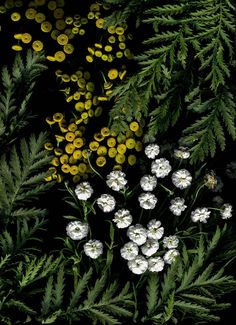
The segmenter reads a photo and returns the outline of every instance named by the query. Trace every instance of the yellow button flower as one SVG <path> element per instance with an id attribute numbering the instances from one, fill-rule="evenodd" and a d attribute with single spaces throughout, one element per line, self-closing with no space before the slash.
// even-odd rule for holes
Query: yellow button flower
<path id="1" fill-rule="evenodd" d="M 79 183 L 81 178 L 79 175 L 75 175 L 72 180 L 73 180 L 74 183 Z"/>
<path id="2" fill-rule="evenodd" d="M 74 144 L 70 143 L 68 143 L 65 147 L 65 149 L 66 153 L 71 154 L 74 152 L 75 148 Z"/>
<path id="3" fill-rule="evenodd" d="M 127 149 L 125 144 L 120 144 L 117 146 L 117 150 L 119 154 L 123 155 L 126 151 Z"/>
<path id="4" fill-rule="evenodd" d="M 53 13 L 54 18 L 59 19 L 63 18 L 64 14 L 64 10 L 61 8 L 56 8 Z"/>
<path id="5" fill-rule="evenodd" d="M 55 122 L 51 117 L 47 117 L 46 120 L 47 124 L 51 125 L 54 124 L 55 124 Z"/>
<path id="6" fill-rule="evenodd" d="M 86 159 L 87 159 L 90 152 L 88 149 L 83 149 L 82 152 L 82 157 Z"/>
<path id="7" fill-rule="evenodd" d="M 53 150 L 53 148 L 54 148 L 52 143 L 48 142 L 44 144 L 44 148 L 49 151 Z"/>
<path id="8" fill-rule="evenodd" d="M 75 134 L 73 132 L 70 132 L 66 133 L 65 137 L 68 142 L 73 142 L 75 138 Z"/>
<path id="9" fill-rule="evenodd" d="M 20 20 L 21 18 L 21 17 L 20 13 L 16 12 L 13 12 L 11 15 L 11 20 L 14 22 L 16 22 Z"/>
<path id="10" fill-rule="evenodd" d="M 85 106 L 83 102 L 77 102 L 75 105 L 75 109 L 80 112 L 84 110 L 84 106 Z"/>
<path id="11" fill-rule="evenodd" d="M 38 40 L 37 40 L 32 43 L 32 47 L 34 51 L 39 52 L 43 50 L 43 46 L 44 47 L 42 42 Z"/>
<path id="12" fill-rule="evenodd" d="M 58 112 L 59 113 L 55 113 L 53 116 L 53 119 L 54 121 L 59 123 L 60 122 L 62 121 L 64 117 L 63 114 Z"/>
<path id="13" fill-rule="evenodd" d="M 93 96 L 91 92 L 89 91 L 85 94 L 85 98 L 88 100 L 91 100 L 91 104 L 92 102 L 91 98 L 92 99 Z M 87 89 L 87 84 L 86 87 Z"/>
<path id="14" fill-rule="evenodd" d="M 85 106 L 84 106 L 86 110 L 89 110 L 92 106 L 92 101 L 91 100 L 87 100 L 85 103 Z M 82 114 L 86 114 L 88 113 L 84 113 Z M 86 119 L 88 116 L 87 114 L 87 116 Z M 83 118 L 82 115 L 81 117 Z"/>
<path id="15" fill-rule="evenodd" d="M 113 138 L 109 138 L 107 139 L 107 143 L 108 147 L 113 148 L 111 147 L 115 147 L 116 143 L 116 139 L 112 137 Z"/>
<path id="16" fill-rule="evenodd" d="M 79 31 L 79 35 L 81 35 L 81 36 L 85 34 L 85 30 L 84 29 L 80 29 Z"/>
<path id="17" fill-rule="evenodd" d="M 73 155 L 69 157 L 69 164 L 73 165 L 77 163 L 78 160 L 73 157 Z"/>
<path id="18" fill-rule="evenodd" d="M 111 158 L 115 158 L 117 154 L 117 152 L 116 148 L 109 148 L 108 152 L 108 156 Z"/>
<path id="19" fill-rule="evenodd" d="M 75 175 L 78 174 L 79 170 L 78 166 L 74 165 L 70 167 L 70 171 L 69 171 L 71 175 Z"/>
<path id="20" fill-rule="evenodd" d="M 61 156 L 63 154 L 63 150 L 60 148 L 56 148 L 55 147 L 54 152 L 56 156 Z"/>
<path id="21" fill-rule="evenodd" d="M 123 56 L 123 52 L 119 51 L 117 52 L 116 53 L 116 57 L 118 58 L 122 58 Z"/>
<path id="22" fill-rule="evenodd" d="M 70 125 L 69 123 L 68 129 L 69 131 L 74 132 L 77 130 L 77 125 L 75 123 L 71 123 Z"/>
<path id="23" fill-rule="evenodd" d="M 123 164 L 125 162 L 126 158 L 123 154 L 118 153 L 115 158 L 115 161 L 119 164 Z"/>
<path id="24" fill-rule="evenodd" d="M 104 27 L 104 24 L 105 22 L 103 18 L 100 18 L 96 20 L 96 27 L 100 29 Z"/>
<path id="25" fill-rule="evenodd" d="M 64 136 L 60 135 L 55 135 L 55 138 L 57 142 L 57 145 L 65 140 Z"/>
<path id="26" fill-rule="evenodd" d="M 102 115 L 102 112 L 103 110 L 101 106 L 98 106 L 95 111 L 95 114 L 94 112 L 95 117 L 98 117 Z"/>
<path id="27" fill-rule="evenodd" d="M 46 20 L 46 16 L 42 13 L 41 14 L 40 12 L 35 15 L 35 20 L 37 23 L 41 23 Z"/>
<path id="28" fill-rule="evenodd" d="M 105 156 L 107 153 L 107 148 L 104 146 L 99 146 L 99 148 L 97 150 L 97 154 L 100 156 Z"/>
<path id="29" fill-rule="evenodd" d="M 65 44 L 63 48 L 64 52 L 67 54 L 72 54 L 74 51 L 74 46 L 73 45 L 68 43 L 69 44 Z"/>
<path id="30" fill-rule="evenodd" d="M 50 55 L 46 56 L 46 59 L 51 62 L 55 62 L 56 60 L 54 56 L 48 56 Z"/>
<path id="31" fill-rule="evenodd" d="M 102 55 L 102 51 L 98 50 L 95 51 L 95 56 L 97 57 L 101 57 Z"/>
<path id="32" fill-rule="evenodd" d="M 119 44 L 119 48 L 122 50 L 124 50 L 126 48 L 126 44 L 124 42 L 120 42 Z"/>
<path id="33" fill-rule="evenodd" d="M 130 139 L 127 139 L 125 144 L 128 149 L 132 149 L 135 148 L 136 142 L 134 139 L 128 138 Z"/>
<path id="34" fill-rule="evenodd" d="M 83 78 L 79 78 L 77 83 L 80 88 L 84 89 L 86 86 L 86 80 Z"/>
<path id="35" fill-rule="evenodd" d="M 89 117 L 93 117 L 94 115 L 94 111 L 91 109 L 88 110 L 88 115 Z"/>
<path id="36" fill-rule="evenodd" d="M 69 173 L 70 171 L 70 165 L 68 164 L 63 164 L 61 167 L 62 172 L 65 173 Z"/>
<path id="37" fill-rule="evenodd" d="M 103 127 L 101 130 L 101 132 L 102 136 L 106 137 L 110 135 L 110 129 L 107 127 Z"/>
<path id="38" fill-rule="evenodd" d="M 100 141 L 104 140 L 104 136 L 100 133 L 95 133 L 94 135 L 94 139 L 99 142 L 102 142 Z"/>
<path id="39" fill-rule="evenodd" d="M 23 50 L 22 46 L 18 45 L 13 45 L 11 48 L 15 51 L 22 51 Z"/>
<path id="40" fill-rule="evenodd" d="M 52 159 L 51 163 L 52 165 L 57 167 L 57 165 L 58 167 L 60 163 L 58 158 L 56 157 Z"/>
<path id="41" fill-rule="evenodd" d="M 124 33 L 124 28 L 122 27 L 116 27 L 115 31 L 117 35 L 123 35 Z"/>
<path id="42" fill-rule="evenodd" d="M 66 56 L 64 52 L 62 51 L 57 51 L 54 56 L 56 60 L 56 61 L 61 62 L 63 62 L 65 60 Z"/>
<path id="43" fill-rule="evenodd" d="M 119 134 L 117 137 L 117 142 L 120 143 L 124 143 L 126 140 L 126 138 L 124 134 Z"/>
<path id="44" fill-rule="evenodd" d="M 118 70 L 116 69 L 110 69 L 108 73 L 108 78 L 111 80 L 113 80 L 117 78 L 118 76 Z"/>
<path id="45" fill-rule="evenodd" d="M 33 8 L 28 8 L 25 13 L 26 18 L 30 20 L 36 19 L 35 18 L 37 11 Z"/>
<path id="46" fill-rule="evenodd" d="M 106 45 L 104 49 L 105 49 L 106 52 L 111 52 L 113 48 L 111 47 L 113 46 L 107 45 Z"/>
<path id="47" fill-rule="evenodd" d="M 140 127 L 135 133 L 135 134 L 137 137 L 141 137 L 143 134 L 143 129 Z"/>
<path id="48" fill-rule="evenodd" d="M 18 40 L 21 40 L 22 39 L 22 35 L 24 34 L 18 33 L 16 34 L 14 34 L 14 38 Z"/>
<path id="49" fill-rule="evenodd" d="M 89 12 L 87 16 L 89 18 L 87 19 L 91 19 L 90 20 L 94 18 L 95 16 L 93 12 Z"/>
<path id="50" fill-rule="evenodd" d="M 82 151 L 80 150 L 75 150 L 73 153 L 73 158 L 77 160 L 81 159 L 82 155 Z"/>
<path id="51" fill-rule="evenodd" d="M 137 159 L 135 155 L 129 155 L 128 158 L 128 164 L 132 166 L 136 164 Z"/>
<path id="52" fill-rule="evenodd" d="M 93 82 L 89 81 L 88 83 L 87 81 L 86 88 L 89 92 L 94 92 L 95 88 L 95 84 Z"/>
<path id="53" fill-rule="evenodd" d="M 79 171 L 82 175 L 83 174 L 85 173 L 87 169 L 87 165 L 84 163 L 80 163 L 78 166 Z"/>
<path id="54" fill-rule="evenodd" d="M 114 44 L 116 41 L 115 35 L 114 37 L 113 35 L 108 38 L 108 42 L 111 44 Z"/>
<path id="55" fill-rule="evenodd" d="M 77 148 L 81 148 L 84 144 L 84 142 L 83 138 L 77 138 L 73 141 L 73 145 Z"/>
<path id="56" fill-rule="evenodd" d="M 130 130 L 135 132 L 139 129 L 139 125 L 138 122 L 134 121 L 132 122 L 131 122 L 129 126 Z"/>
<path id="57" fill-rule="evenodd" d="M 93 141 L 89 143 L 89 147 L 91 151 L 96 151 L 98 149 L 99 145 L 100 144 L 96 141 Z"/>
<path id="58" fill-rule="evenodd" d="M 47 33 L 51 32 L 52 28 L 52 24 L 48 21 L 43 21 L 41 24 L 41 30 L 46 33 Z"/>
<path id="59" fill-rule="evenodd" d="M 54 30 L 52 30 L 51 34 L 50 34 L 52 39 L 55 40 L 57 39 L 57 36 L 61 33 L 56 29 Z"/>
<path id="60" fill-rule="evenodd" d="M 137 141 L 135 146 L 135 150 L 138 152 L 142 151 L 143 146 L 141 142 L 142 141 Z"/>
<path id="61" fill-rule="evenodd" d="M 49 1 L 47 7 L 48 5 L 48 9 L 53 11 L 54 10 L 57 8 L 57 4 L 56 1 Z"/>
<path id="62" fill-rule="evenodd" d="M 127 71 L 125 70 L 121 72 L 120 71 L 119 76 L 120 80 L 123 80 L 127 73 Z"/>
<path id="63" fill-rule="evenodd" d="M 122 170 L 122 166 L 118 164 L 116 165 L 114 165 L 113 170 Z"/>
<path id="64" fill-rule="evenodd" d="M 67 18 L 66 16 L 65 22 L 68 26 L 69 25 L 73 24 L 73 20 L 74 22 L 73 18 L 68 16 Z"/>
<path id="65" fill-rule="evenodd" d="M 106 163 L 106 158 L 103 156 L 101 156 L 97 158 L 96 161 L 96 165 L 99 167 L 103 167 Z"/>
<path id="66" fill-rule="evenodd" d="M 56 22 L 56 28 L 59 30 L 64 30 L 66 28 L 66 24 L 64 20 L 62 19 L 58 19 Z"/>
<path id="67" fill-rule="evenodd" d="M 59 45 L 66 45 L 68 42 L 68 36 L 65 34 L 61 34 L 57 37 L 57 41 Z"/>
<path id="68" fill-rule="evenodd" d="M 61 77 L 62 81 L 66 83 L 66 82 L 70 82 L 70 76 L 67 74 L 63 74 Z"/>
<path id="69" fill-rule="evenodd" d="M 109 26 L 108 29 L 107 29 L 109 34 L 113 34 L 116 33 L 116 29 L 115 26 Z"/>

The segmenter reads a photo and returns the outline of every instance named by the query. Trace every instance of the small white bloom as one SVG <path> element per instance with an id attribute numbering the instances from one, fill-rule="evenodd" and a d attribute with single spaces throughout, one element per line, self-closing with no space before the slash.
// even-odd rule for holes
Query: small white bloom
<path id="1" fill-rule="evenodd" d="M 137 244 L 131 241 L 130 241 L 123 246 L 120 251 L 121 253 L 122 258 L 126 259 L 127 260 L 132 260 L 137 256 L 138 256 L 139 249 Z"/>
<path id="2" fill-rule="evenodd" d="M 127 185 L 127 180 L 125 179 L 125 175 L 126 176 L 124 172 L 118 170 L 110 172 L 107 176 L 107 180 L 106 183 L 111 189 L 115 191 L 119 191 L 125 188 L 126 183 Z"/>
<path id="3" fill-rule="evenodd" d="M 93 190 L 91 186 L 88 182 L 83 182 L 79 184 L 78 184 L 75 189 L 75 193 L 77 197 L 79 200 L 83 200 L 85 201 L 89 199 L 92 195 L 93 194 Z"/>
<path id="4" fill-rule="evenodd" d="M 170 264 L 172 264 L 176 259 L 176 257 L 180 255 L 178 251 L 175 249 L 171 249 L 169 250 L 168 250 L 165 254 L 163 258 L 165 262 L 165 263 Z"/>
<path id="5" fill-rule="evenodd" d="M 227 204 L 224 204 L 220 212 L 222 219 L 228 219 L 232 217 L 232 212 L 233 208 L 231 204 L 225 203 Z"/>
<path id="6" fill-rule="evenodd" d="M 73 221 L 69 223 L 66 228 L 67 235 L 72 239 L 75 240 L 80 240 L 87 236 L 88 232 L 88 224 L 84 223 L 83 223 L 80 221 Z"/>
<path id="7" fill-rule="evenodd" d="M 140 183 L 141 188 L 145 191 L 153 191 L 157 185 L 157 180 L 155 176 L 151 175 L 146 175 L 141 178 Z"/>
<path id="8" fill-rule="evenodd" d="M 148 259 L 148 270 L 152 272 L 161 272 L 164 268 L 164 260 L 160 257 L 152 257 Z"/>
<path id="9" fill-rule="evenodd" d="M 147 236 L 147 231 L 142 225 L 138 224 L 131 226 L 128 228 L 127 235 L 129 238 L 131 240 L 137 244 L 138 245 L 142 245 L 146 242 Z"/>
<path id="10" fill-rule="evenodd" d="M 84 251 L 86 255 L 93 259 L 95 259 L 99 257 L 103 252 L 103 245 L 101 241 L 97 240 L 89 240 L 84 246 Z"/>
<path id="11" fill-rule="evenodd" d="M 187 148 L 183 147 L 178 148 L 180 149 L 175 149 L 174 152 L 174 157 L 177 158 L 184 159 L 188 159 L 190 157 L 190 153 Z"/>
<path id="12" fill-rule="evenodd" d="M 182 169 L 178 170 L 172 174 L 172 181 L 173 183 L 177 188 L 184 189 L 190 186 L 191 185 L 192 177 L 189 171 L 185 169 Z"/>
<path id="13" fill-rule="evenodd" d="M 150 144 L 146 146 L 145 151 L 146 156 L 150 159 L 154 159 L 159 154 L 160 150 L 159 146 L 156 144 Z"/>
<path id="14" fill-rule="evenodd" d="M 112 212 L 110 211 L 114 210 L 116 202 L 113 196 L 112 196 L 108 194 L 103 194 L 97 199 L 97 203 L 99 207 L 99 208 L 103 210 L 103 212 Z"/>
<path id="15" fill-rule="evenodd" d="M 161 227 L 161 222 L 156 220 L 157 219 L 153 219 L 148 223 L 147 228 L 147 234 L 148 238 L 158 240 L 163 237 L 164 231 L 164 227 Z"/>
<path id="16" fill-rule="evenodd" d="M 169 208 L 172 213 L 177 216 L 180 216 L 182 213 L 187 207 L 184 203 L 185 203 L 185 200 L 183 198 L 177 197 L 171 200 L 171 204 Z"/>
<path id="17" fill-rule="evenodd" d="M 210 216 L 211 211 L 210 211 L 206 208 L 198 208 L 196 209 L 195 210 L 191 212 L 191 218 L 193 222 L 197 222 L 199 221 L 206 224 L 207 220 Z"/>
<path id="18" fill-rule="evenodd" d="M 115 218 L 114 216 L 113 220 L 118 228 L 127 228 L 132 222 L 132 217 L 129 211 L 130 210 L 124 209 L 119 209 L 115 214 Z"/>
<path id="19" fill-rule="evenodd" d="M 156 159 L 156 160 L 152 162 L 151 168 L 151 172 L 158 178 L 163 178 L 167 176 L 170 172 L 172 168 L 168 160 L 164 158 L 159 158 L 161 159 Z"/>
<path id="20" fill-rule="evenodd" d="M 141 250 L 143 254 L 149 257 L 150 256 L 151 256 L 157 252 L 159 248 L 159 244 L 158 241 L 157 241 L 153 239 L 148 239 L 145 244 L 141 246 Z"/>
<path id="21" fill-rule="evenodd" d="M 143 274 L 148 268 L 148 261 L 142 256 L 138 255 L 135 259 L 128 261 L 128 266 L 131 271 L 135 274 Z"/>
<path id="22" fill-rule="evenodd" d="M 163 239 L 163 246 L 166 248 L 170 249 L 177 248 L 179 243 L 179 238 L 178 240 L 177 236 L 173 235 L 175 236 L 171 236 L 165 237 Z"/>
<path id="23" fill-rule="evenodd" d="M 155 208 L 157 201 L 157 199 L 154 194 L 148 192 L 146 193 L 142 193 L 138 198 L 140 205 L 143 209 L 150 210 Z"/>

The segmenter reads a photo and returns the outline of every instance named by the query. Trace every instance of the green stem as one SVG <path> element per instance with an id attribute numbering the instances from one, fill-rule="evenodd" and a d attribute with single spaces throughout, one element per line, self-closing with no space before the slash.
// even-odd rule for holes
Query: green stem
<path id="1" fill-rule="evenodd" d="M 94 168 L 91 163 L 89 156 L 88 156 L 87 160 L 88 160 L 89 165 L 93 172 L 97 175 L 104 181 L 104 179 L 100 173 L 96 170 Z"/>

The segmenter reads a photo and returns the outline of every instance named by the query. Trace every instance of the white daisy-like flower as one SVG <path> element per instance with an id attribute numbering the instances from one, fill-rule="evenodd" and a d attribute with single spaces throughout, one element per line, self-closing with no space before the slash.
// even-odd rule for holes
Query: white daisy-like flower
<path id="1" fill-rule="evenodd" d="M 185 169 L 182 169 L 178 170 L 172 174 L 172 181 L 175 186 L 180 189 L 184 189 L 190 186 L 191 185 L 192 177 L 189 171 Z"/>
<path id="2" fill-rule="evenodd" d="M 147 193 L 142 193 L 138 198 L 140 206 L 144 209 L 149 210 L 154 209 L 156 205 L 157 201 L 157 199 L 154 194 L 153 194 L 149 192 L 145 192 Z"/>
<path id="3" fill-rule="evenodd" d="M 131 241 L 135 242 L 138 245 L 142 245 L 146 242 L 147 236 L 147 231 L 142 225 L 138 224 L 134 225 L 133 225 L 128 228 L 127 235 Z"/>
<path id="4" fill-rule="evenodd" d="M 159 257 L 152 257 L 148 259 L 148 270 L 152 272 L 161 272 L 164 268 L 164 263 L 165 265 L 163 258 Z"/>
<path id="5" fill-rule="evenodd" d="M 102 211 L 108 213 L 106 212 L 110 212 L 114 210 L 116 203 L 114 197 L 108 194 L 102 194 L 97 200 L 97 204 Z"/>
<path id="6" fill-rule="evenodd" d="M 232 217 L 232 213 L 233 209 L 232 205 L 228 203 L 225 203 L 222 207 L 220 212 L 222 219 L 228 219 Z"/>
<path id="7" fill-rule="evenodd" d="M 191 212 L 191 218 L 193 222 L 199 222 L 197 221 L 204 223 L 206 223 L 208 218 L 210 218 L 211 211 L 210 211 L 206 208 L 199 208 L 195 209 L 195 210 Z"/>
<path id="8" fill-rule="evenodd" d="M 118 228 L 127 228 L 132 222 L 132 217 L 129 210 L 125 209 L 119 209 L 115 214 L 115 218 L 114 216 L 113 220 Z"/>
<path id="9" fill-rule="evenodd" d="M 176 257 L 180 255 L 178 250 L 174 249 L 169 249 L 171 250 L 168 250 L 165 254 L 163 258 L 165 262 L 165 263 L 170 264 L 172 264 L 176 259 Z"/>
<path id="10" fill-rule="evenodd" d="M 142 274 L 146 272 L 148 268 L 148 262 L 143 256 L 139 255 L 134 259 L 129 261 L 128 262 L 128 266 L 132 273 L 137 274 Z"/>
<path id="11" fill-rule="evenodd" d="M 72 239 L 75 240 L 80 240 L 86 237 L 89 229 L 88 224 L 84 223 L 80 221 L 73 221 L 69 223 L 66 228 L 67 235 Z"/>
<path id="12" fill-rule="evenodd" d="M 118 170 L 110 172 L 107 176 L 107 180 L 106 183 L 108 186 L 110 188 L 115 191 L 119 191 L 125 188 L 126 183 L 127 185 L 127 180 L 125 179 L 125 175 L 126 176 L 124 172 Z"/>
<path id="13" fill-rule="evenodd" d="M 186 147 L 179 147 L 179 148 L 174 150 L 174 156 L 175 158 L 184 159 L 188 159 L 190 157 L 190 153 Z"/>
<path id="14" fill-rule="evenodd" d="M 120 249 L 121 257 L 127 260 L 132 260 L 137 256 L 138 256 L 139 249 L 137 244 L 131 241 L 127 243 Z"/>
<path id="15" fill-rule="evenodd" d="M 156 220 L 157 219 L 151 219 L 147 226 L 147 234 L 148 238 L 158 240 L 163 237 L 164 231 L 164 227 L 161 227 L 161 222 Z"/>
<path id="16" fill-rule="evenodd" d="M 141 178 L 140 183 L 141 188 L 145 191 L 153 191 L 157 185 L 157 180 L 155 176 L 151 175 L 146 175 Z"/>
<path id="17" fill-rule="evenodd" d="M 177 197 L 173 199 L 172 199 L 170 203 L 171 203 L 171 204 L 169 208 L 172 213 L 177 216 L 180 216 L 182 213 L 187 207 L 184 203 L 185 203 L 185 200 L 183 198 Z"/>
<path id="18" fill-rule="evenodd" d="M 165 237 L 163 239 L 163 246 L 166 248 L 170 249 L 177 248 L 179 243 L 179 238 L 178 240 L 177 236 L 173 235 L 175 236 L 171 236 Z"/>
<path id="19" fill-rule="evenodd" d="M 75 193 L 78 199 L 81 200 L 85 201 L 89 199 L 92 195 L 93 194 L 93 190 L 91 186 L 88 182 L 83 182 L 79 184 L 78 184 L 75 189 Z"/>
<path id="20" fill-rule="evenodd" d="M 148 239 L 145 244 L 141 246 L 141 250 L 143 254 L 149 257 L 156 253 L 157 252 L 159 248 L 159 244 L 158 241 L 157 241 L 153 239 Z"/>
<path id="21" fill-rule="evenodd" d="M 156 144 L 150 144 L 146 146 L 145 151 L 146 156 L 150 159 L 154 159 L 159 154 L 160 150 L 159 146 Z"/>
<path id="22" fill-rule="evenodd" d="M 84 251 L 86 255 L 93 259 L 97 259 L 103 252 L 103 245 L 101 241 L 97 240 L 89 240 L 84 246 Z"/>
<path id="23" fill-rule="evenodd" d="M 172 168 L 168 160 L 164 158 L 159 158 L 152 162 L 151 168 L 151 172 L 158 178 L 163 178 L 167 176 L 170 172 Z"/>

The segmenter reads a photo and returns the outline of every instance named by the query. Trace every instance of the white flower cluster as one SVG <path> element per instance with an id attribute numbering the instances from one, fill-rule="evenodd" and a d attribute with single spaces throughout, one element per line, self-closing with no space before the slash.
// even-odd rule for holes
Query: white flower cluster
<path id="1" fill-rule="evenodd" d="M 98 206 L 103 212 L 107 213 L 113 211 L 115 207 L 116 203 L 115 199 L 112 195 L 108 194 L 103 194 L 97 199 L 97 204 Z"/>
<path id="2" fill-rule="evenodd" d="M 107 176 L 107 179 L 106 183 L 108 186 L 110 188 L 115 191 L 120 191 L 125 188 L 126 184 L 127 184 L 127 180 L 125 179 L 125 175 L 126 176 L 124 172 L 118 170 L 110 172 Z"/>
<path id="3" fill-rule="evenodd" d="M 187 207 L 184 203 L 185 203 L 185 200 L 183 198 L 177 197 L 173 199 L 172 199 L 170 203 L 171 203 L 171 204 L 169 208 L 172 213 L 177 216 L 180 216 L 182 213 Z"/>
<path id="4" fill-rule="evenodd" d="M 168 249 L 163 257 L 155 256 L 159 249 L 160 245 L 159 240 L 164 236 L 164 229 L 161 225 L 161 222 L 155 219 L 153 219 L 148 223 L 146 228 L 140 224 L 136 224 L 129 227 L 127 231 L 127 236 L 129 237 L 130 241 L 123 246 L 120 251 L 122 258 L 128 261 L 128 267 L 132 273 L 137 274 L 142 274 L 147 271 L 154 272 L 161 272 L 164 268 L 164 264 L 170 264 L 174 262 L 179 253 L 177 249 L 179 241 L 177 237 L 175 236 L 164 237 L 163 240 L 163 247 Z"/>
<path id="5" fill-rule="evenodd" d="M 228 219 L 232 217 L 232 213 L 233 209 L 232 205 L 228 203 L 225 203 L 222 207 L 220 212 L 222 219 Z"/>
<path id="6" fill-rule="evenodd" d="M 92 195 L 93 194 L 93 190 L 91 186 L 88 182 L 83 182 L 79 184 L 78 184 L 75 189 L 75 193 L 78 199 L 83 201 L 87 201 Z"/>

